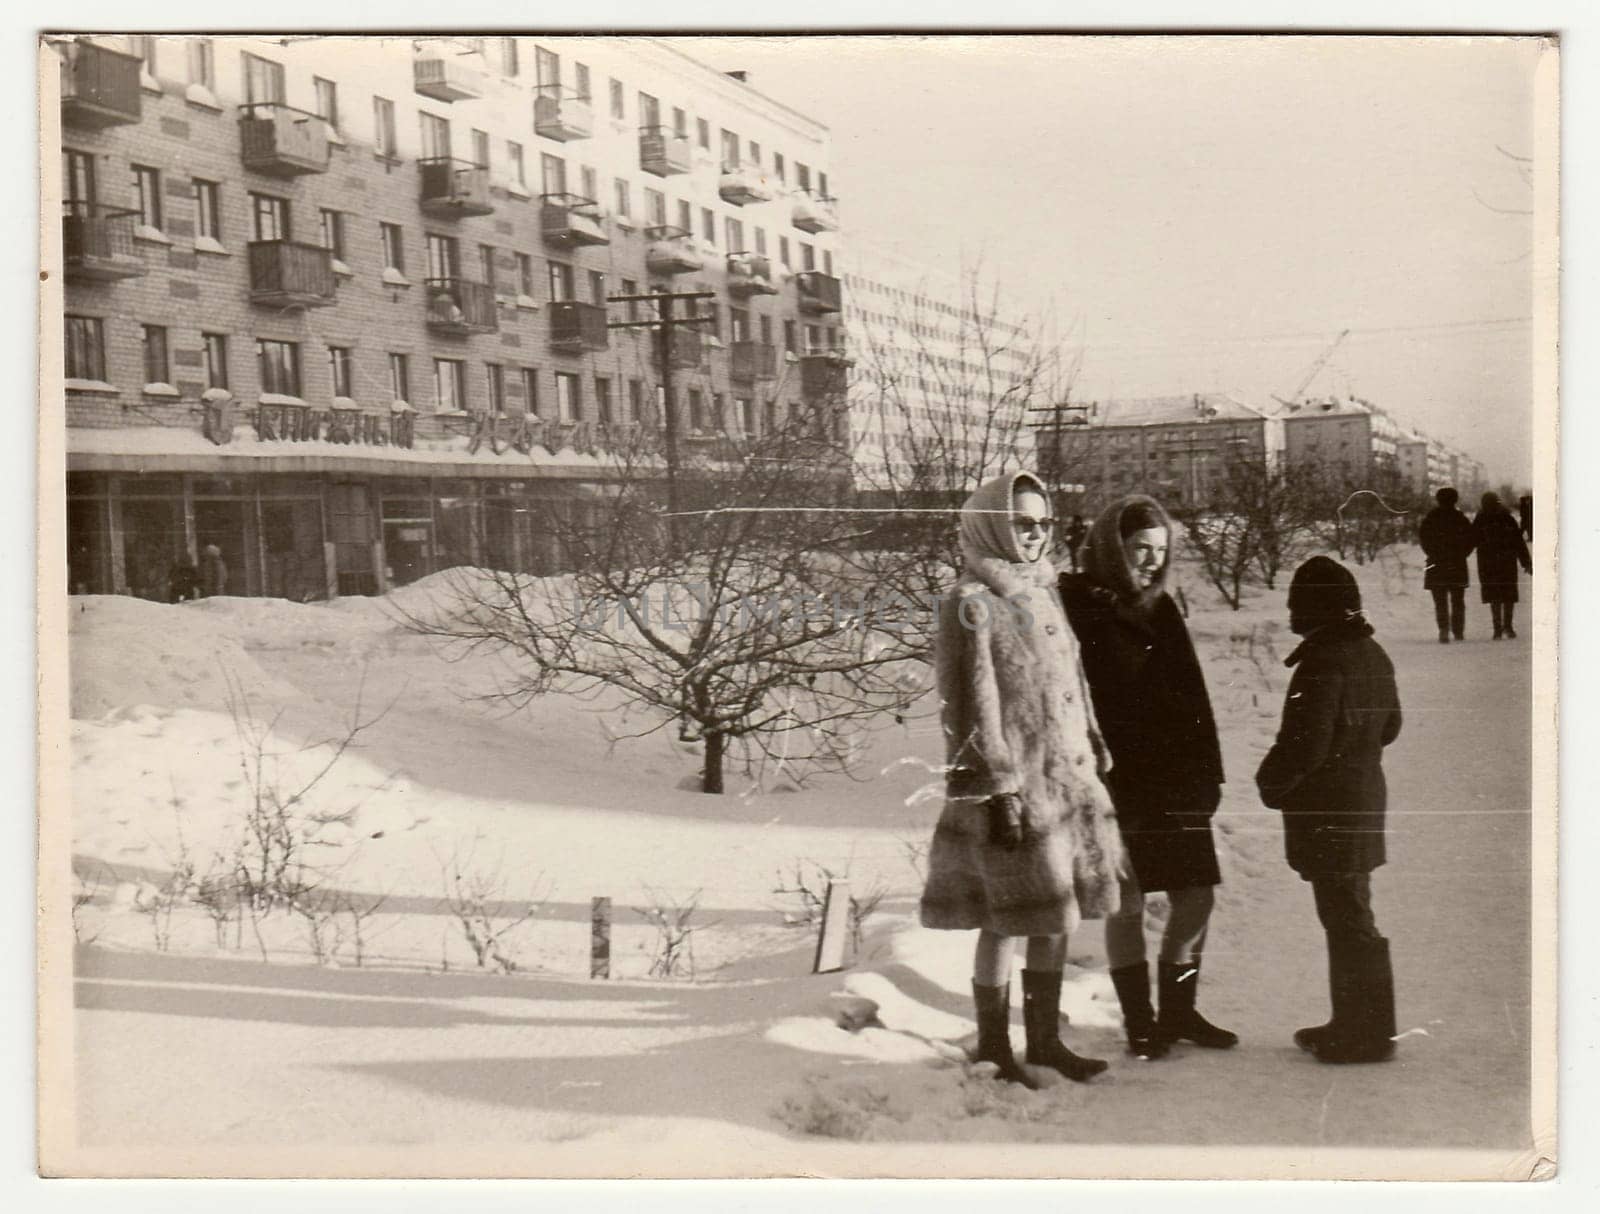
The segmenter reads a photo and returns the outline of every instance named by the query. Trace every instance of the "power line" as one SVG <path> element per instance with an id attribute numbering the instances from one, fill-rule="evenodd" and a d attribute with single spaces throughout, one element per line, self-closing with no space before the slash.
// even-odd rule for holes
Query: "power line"
<path id="1" fill-rule="evenodd" d="M 1176 338 L 1164 340 L 1111 342 L 1093 342 L 1088 345 L 1089 352 L 1119 349 L 1142 349 L 1234 344 L 1275 341 L 1326 341 L 1327 331 L 1305 331 L 1248 335 Z M 1431 323 L 1431 324 L 1358 327 L 1349 328 L 1351 338 L 1392 334 L 1419 333 L 1469 333 L 1477 330 L 1526 326 L 1532 323 L 1532 317 L 1506 317 L 1500 318 Z"/>

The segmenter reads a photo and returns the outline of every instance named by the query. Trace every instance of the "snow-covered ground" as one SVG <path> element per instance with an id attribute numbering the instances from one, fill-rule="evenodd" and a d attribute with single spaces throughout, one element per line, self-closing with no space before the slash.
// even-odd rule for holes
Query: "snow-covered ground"
<path id="1" fill-rule="evenodd" d="M 413 1147 L 419 1170 L 470 1157 L 482 1171 L 806 1171 L 826 1145 L 829 1171 L 1071 1171 L 1057 1152 L 948 1157 L 898 1153 L 892 1143 L 1262 1146 L 1303 1152 L 1351 1146 L 1528 1149 L 1529 642 L 1489 643 L 1485 609 L 1474 604 L 1467 645 L 1438 646 L 1414 550 L 1393 550 L 1358 572 L 1371 617 L 1397 665 L 1408 726 L 1390 753 L 1391 862 L 1376 878 L 1378 922 L 1393 940 L 1403 1041 L 1394 1065 L 1324 1068 L 1293 1050 L 1290 1031 L 1326 1018 L 1325 957 L 1308 890 L 1283 864 L 1278 816 L 1259 807 L 1250 776 L 1276 730 L 1290 646 L 1281 591 L 1256 591 L 1235 614 L 1191 574 L 1183 579 L 1221 730 L 1230 780 L 1216 825 L 1225 874 L 1204 967 L 1201 1007 L 1244 1038 L 1238 1049 L 1139 1064 L 1123 1055 L 1097 924 L 1073 939 L 1065 1005 L 1073 1047 L 1113 1060 L 1096 1082 L 1020 1093 L 964 1066 L 971 936 L 915 926 L 916 860 L 937 813 L 938 735 L 927 713 L 876 733 L 856 774 L 793 786 L 782 773 L 733 771 L 723 798 L 694 791 L 698 757 L 666 731 L 635 741 L 621 705 L 548 699 L 510 715 L 474 700 L 502 673 L 489 658 L 444 662 L 379 599 L 314 605 L 227 598 L 171 607 L 115 597 L 72 599 L 72 827 L 79 888 L 75 1059 L 79 1142 L 153 1170 L 177 1143 L 219 1162 L 246 1148 L 272 1147 L 277 1169 L 361 1170 L 328 1148 Z M 385 899 L 364 925 L 359 966 L 352 932 L 323 941 L 330 961 L 317 966 L 305 924 L 283 911 L 221 931 L 187 898 L 166 916 L 158 889 L 183 858 L 202 876 L 232 850 L 253 788 L 254 729 L 268 780 L 286 791 L 306 784 L 356 717 L 377 718 L 296 805 L 319 879 L 363 905 Z M 849 971 L 810 975 L 815 937 L 777 893 L 806 862 L 849 874 L 854 889 L 887 891 Z M 515 973 L 481 971 L 442 899 L 451 866 L 487 876 L 507 915 L 540 904 L 507 938 Z M 634 909 L 696 899 L 695 981 L 649 979 L 656 934 Z M 591 897 L 615 901 L 613 980 L 588 980 Z M 395 596 L 413 611 L 429 591 L 420 585 Z"/>

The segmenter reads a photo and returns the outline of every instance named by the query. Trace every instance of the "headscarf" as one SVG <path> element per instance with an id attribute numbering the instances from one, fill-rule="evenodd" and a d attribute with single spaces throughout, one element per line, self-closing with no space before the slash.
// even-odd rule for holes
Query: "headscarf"
<path id="1" fill-rule="evenodd" d="M 1288 593 L 1288 602 L 1292 631 L 1301 635 L 1328 624 L 1362 620 L 1362 606 L 1359 588 L 1355 578 L 1343 565 L 1328 557 L 1319 555 L 1309 558 L 1294 573 Z"/>
<path id="2" fill-rule="evenodd" d="M 1092 525 L 1084 545 L 1083 566 L 1090 579 L 1113 592 L 1120 603 L 1146 612 L 1168 591 L 1172 561 L 1171 548 L 1175 538 L 1170 518 L 1156 500 L 1146 495 L 1134 494 L 1117 499 L 1106 507 Z M 1139 586 L 1123 545 L 1125 535 L 1149 527 L 1162 527 L 1168 533 L 1169 553 L 1158 575 L 1148 587 Z"/>
<path id="3" fill-rule="evenodd" d="M 961 548 L 970 566 L 977 560 L 997 560 L 1012 564 L 1031 564 L 1024 559 L 1013 522 L 1016 496 L 1021 492 L 1032 491 L 1039 494 L 1049 507 L 1049 496 L 1040 480 L 1028 472 L 1016 472 L 992 478 L 972 493 L 961 508 L 959 526 Z"/>

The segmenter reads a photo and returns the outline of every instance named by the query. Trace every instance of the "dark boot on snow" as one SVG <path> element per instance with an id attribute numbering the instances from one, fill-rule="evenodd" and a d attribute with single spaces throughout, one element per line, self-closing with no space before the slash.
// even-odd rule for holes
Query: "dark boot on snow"
<path id="1" fill-rule="evenodd" d="M 1330 939 L 1328 943 L 1328 976 L 1332 1014 L 1328 1023 L 1298 1030 L 1292 1035 L 1295 1045 L 1306 1052 L 1314 1052 L 1318 1044 L 1339 1035 L 1343 1024 L 1341 1017 L 1350 1018 L 1358 1004 L 1354 984 L 1357 978 L 1346 947 L 1343 951 Z"/>
<path id="2" fill-rule="evenodd" d="M 972 985 L 978 1028 L 978 1044 L 972 1062 L 990 1062 L 997 1066 L 999 1080 L 1018 1084 L 1029 1090 L 1037 1090 L 1039 1086 L 1015 1060 L 1009 1033 L 1010 1009 L 1010 985 L 994 986 L 982 985 L 974 981 Z"/>
<path id="3" fill-rule="evenodd" d="M 1207 1021 L 1195 1008 L 1200 965 L 1197 959 L 1184 963 L 1158 963 L 1160 1005 L 1157 1024 L 1158 1033 L 1169 1042 L 1184 1040 L 1205 1048 L 1220 1049 L 1230 1048 L 1238 1043 L 1238 1036 Z"/>
<path id="4" fill-rule="evenodd" d="M 1129 1053 L 1146 1061 L 1166 1057 L 1170 1045 L 1158 1032 L 1155 1012 L 1151 1001 L 1149 968 L 1145 961 L 1134 964 L 1110 970 L 1110 976 L 1122 1010 Z"/>
<path id="5" fill-rule="evenodd" d="M 1051 1067 L 1073 1081 L 1085 1082 L 1107 1069 L 1107 1063 L 1103 1060 L 1082 1057 L 1069 1050 L 1060 1039 L 1060 999 L 1063 977 L 1061 971 L 1036 971 L 1024 969 L 1022 973 L 1024 998 L 1023 1009 L 1027 1040 L 1027 1062 L 1033 1065 Z"/>
<path id="6" fill-rule="evenodd" d="M 1373 1063 L 1387 1061 L 1394 1057 L 1396 1028 L 1392 966 L 1388 939 L 1379 938 L 1348 949 L 1349 976 L 1344 995 L 1349 1005 L 1346 1009 L 1335 1008 L 1336 1029 L 1313 1043 L 1311 1052 L 1321 1062 L 1333 1064 Z"/>

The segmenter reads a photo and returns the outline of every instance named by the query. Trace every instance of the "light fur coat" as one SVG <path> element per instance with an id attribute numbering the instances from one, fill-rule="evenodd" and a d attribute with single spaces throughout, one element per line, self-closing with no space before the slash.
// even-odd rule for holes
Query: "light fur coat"
<path id="1" fill-rule="evenodd" d="M 966 565 L 953 593 L 942 600 L 934 648 L 946 749 L 946 798 L 929 854 L 929 870 L 920 908 L 921 922 L 932 929 L 985 929 L 1006 936 L 1054 935 L 1072 930 L 1083 917 L 1101 917 L 1117 909 L 1121 845 L 1111 800 L 1101 778 L 1109 759 L 1098 734 L 1073 632 L 1064 618 L 1049 561 L 1022 561 L 1010 519 L 1016 491 L 1043 488 L 1027 473 L 990 480 L 962 508 L 962 544 Z M 1017 792 L 1023 803 L 1023 842 L 1014 848 L 989 843 L 989 796 Z"/>

